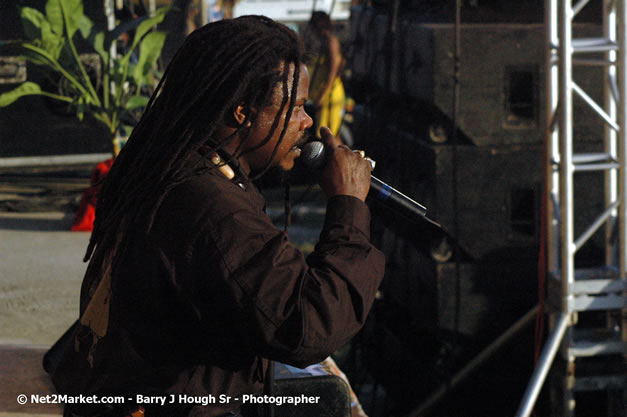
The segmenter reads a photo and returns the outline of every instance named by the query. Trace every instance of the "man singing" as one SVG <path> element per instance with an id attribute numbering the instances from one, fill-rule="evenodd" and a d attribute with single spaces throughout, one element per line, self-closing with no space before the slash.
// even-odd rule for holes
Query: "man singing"
<path id="1" fill-rule="evenodd" d="M 94 227 L 85 258 L 90 261 L 81 289 L 80 322 L 52 378 L 60 393 L 134 398 L 131 404 L 67 405 L 66 416 L 126 416 L 138 408 L 138 397 L 156 400 L 142 405 L 147 417 L 208 416 L 253 416 L 240 401 L 168 401 L 172 398 L 241 398 L 262 393 L 269 359 L 303 367 L 322 360 L 347 342 L 363 325 L 383 275 L 384 257 L 369 241 L 369 211 L 364 201 L 369 189 L 371 165 L 362 156 L 335 142 L 328 128 L 321 132 L 327 147 L 326 164 L 318 182 L 328 198 L 325 223 L 315 250 L 306 259 L 264 213 L 264 200 L 252 181 L 274 166 L 289 171 L 300 154 L 305 131 L 313 123 L 303 106 L 308 97 L 309 79 L 299 38 L 293 31 L 265 17 L 249 16 L 207 24 L 191 34 L 169 65 L 142 118 L 105 179 L 98 202 Z"/>

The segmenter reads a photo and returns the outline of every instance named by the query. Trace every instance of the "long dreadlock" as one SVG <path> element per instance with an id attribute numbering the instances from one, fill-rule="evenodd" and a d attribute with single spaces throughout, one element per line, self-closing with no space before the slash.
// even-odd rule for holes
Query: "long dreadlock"
<path id="1" fill-rule="evenodd" d="M 278 142 L 272 154 L 273 159 L 285 134 L 295 103 L 299 78 L 298 66 L 303 60 L 303 50 L 300 39 L 292 30 L 263 16 L 245 16 L 236 19 L 219 21 L 200 28 L 188 37 L 167 68 L 140 121 L 103 182 L 97 206 L 94 227 L 85 256 L 85 261 L 95 256 L 91 263 L 102 264 L 106 258 L 112 259 L 112 269 L 116 269 L 116 253 L 123 253 L 128 241 L 127 237 L 130 231 L 149 232 L 158 209 L 165 196 L 174 186 L 200 173 L 194 170 L 201 157 L 198 148 L 208 145 L 216 152 L 228 144 L 240 131 L 218 145 L 212 141 L 216 128 L 235 107 L 243 102 L 251 107 L 262 108 L 269 104 L 278 82 L 282 84 L 283 101 L 268 135 L 257 147 L 243 151 L 241 143 L 232 156 L 232 160 L 267 143 L 279 126 L 281 114 L 287 105 L 287 113 Z M 292 93 L 288 94 L 289 68 L 295 68 L 291 86 Z M 252 114 L 241 126 L 249 121 L 254 125 L 257 114 Z M 267 166 L 257 177 L 267 171 Z"/>

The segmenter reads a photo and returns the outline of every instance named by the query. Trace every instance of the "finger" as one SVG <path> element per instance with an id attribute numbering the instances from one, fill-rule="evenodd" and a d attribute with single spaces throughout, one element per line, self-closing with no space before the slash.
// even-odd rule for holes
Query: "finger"
<path id="1" fill-rule="evenodd" d="M 322 140 L 325 144 L 326 145 L 332 145 L 333 143 L 333 135 L 331 131 L 328 127 L 324 126 L 320 127 L 320 135 Z"/>
<path id="2" fill-rule="evenodd" d="M 366 151 L 360 150 L 354 150 L 353 152 L 358 154 L 363 158 L 365 158 L 366 157 L 365 152 Z"/>
<path id="3" fill-rule="evenodd" d="M 320 129 L 320 134 L 322 139 L 326 146 L 330 147 L 331 146 L 336 147 L 340 145 L 342 145 L 342 141 L 337 137 L 333 134 L 333 133 L 328 127 L 324 126 L 323 125 Z"/>

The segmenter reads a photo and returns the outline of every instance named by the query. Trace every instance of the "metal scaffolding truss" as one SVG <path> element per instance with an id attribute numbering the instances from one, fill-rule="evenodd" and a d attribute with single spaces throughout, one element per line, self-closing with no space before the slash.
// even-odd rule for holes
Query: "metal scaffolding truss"
<path id="1" fill-rule="evenodd" d="M 620 361 L 616 375 L 601 374 L 580 376 L 575 370 L 581 361 L 593 357 L 615 360 L 626 354 L 625 303 L 627 256 L 627 128 L 627 96 L 624 92 L 627 85 L 627 11 L 626 0 L 603 0 L 603 35 L 597 38 L 574 38 L 573 21 L 590 0 L 545 0 L 546 50 L 546 190 L 548 297 L 554 301 L 551 317 L 551 330 L 517 414 L 521 417 L 530 414 L 557 352 L 561 350 L 562 364 L 553 380 L 553 399 L 560 411 L 551 415 L 574 416 L 576 407 L 574 392 L 588 390 L 609 390 L 622 403 L 625 395 L 625 376 Z M 574 189 L 579 172 L 603 172 L 605 187 L 604 209 L 579 236 L 575 236 L 575 221 L 578 215 L 575 209 Z M 573 127 L 576 116 L 573 109 L 574 97 L 587 104 L 604 123 L 604 131 L 598 135 L 604 138 L 603 151 L 596 153 L 575 153 Z M 601 67 L 604 73 L 604 101 L 598 104 L 573 78 L 573 67 L 582 65 Z M 576 268 L 575 255 L 594 234 L 604 228 L 604 242 L 605 258 L 598 267 L 584 269 Z M 603 326 L 581 329 L 576 326 L 581 312 L 607 312 Z"/>

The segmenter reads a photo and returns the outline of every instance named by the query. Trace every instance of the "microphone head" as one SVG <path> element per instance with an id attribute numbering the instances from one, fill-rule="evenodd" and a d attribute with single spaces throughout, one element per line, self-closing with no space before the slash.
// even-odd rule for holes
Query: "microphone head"
<path id="1" fill-rule="evenodd" d="M 307 169 L 312 170 L 318 170 L 322 168 L 324 164 L 325 158 L 325 153 L 324 144 L 320 141 L 312 141 L 307 143 L 302 147 L 301 151 L 300 160 Z"/>

